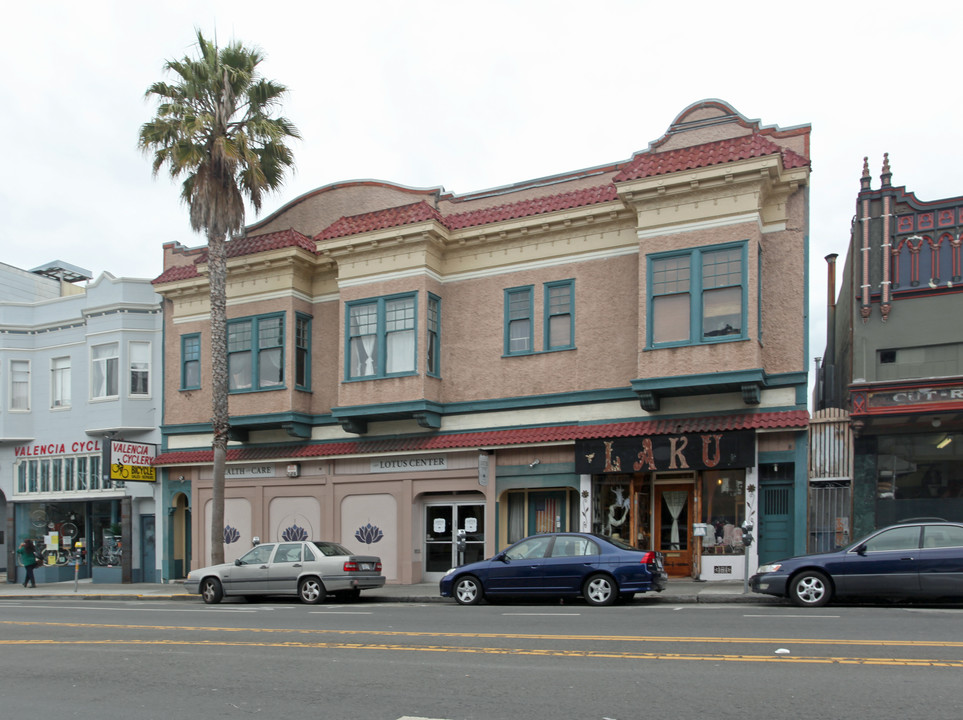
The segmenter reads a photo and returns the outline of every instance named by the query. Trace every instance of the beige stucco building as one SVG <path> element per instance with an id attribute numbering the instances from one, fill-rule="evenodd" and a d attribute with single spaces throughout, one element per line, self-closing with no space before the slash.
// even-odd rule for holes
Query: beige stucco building
<path id="1" fill-rule="evenodd" d="M 707 100 L 684 109 L 663 136 L 626 160 L 464 195 L 373 181 L 337 183 L 304 195 L 251 227 L 227 245 L 231 438 L 226 494 L 227 560 L 250 548 L 252 537 L 332 539 L 382 557 L 389 582 L 434 581 L 453 564 L 482 557 L 530 533 L 555 529 L 599 531 L 666 552 L 670 574 L 737 579 L 760 558 L 805 548 L 805 506 L 809 125 L 783 129 L 747 119 L 723 101 Z M 205 251 L 169 243 L 156 289 L 165 299 L 164 451 L 158 459 L 170 512 L 170 576 L 207 562 L 211 488 L 209 319 Z M 761 542 L 746 549 L 740 527 L 747 519 L 761 529 Z M 462 556 L 455 541 L 460 530 L 468 542 Z"/>

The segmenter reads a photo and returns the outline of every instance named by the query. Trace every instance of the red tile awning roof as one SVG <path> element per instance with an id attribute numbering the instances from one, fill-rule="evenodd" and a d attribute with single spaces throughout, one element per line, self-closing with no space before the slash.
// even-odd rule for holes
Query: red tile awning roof
<path id="1" fill-rule="evenodd" d="M 474 448 L 488 448 L 524 445 L 569 443 L 578 440 L 740 430 L 795 429 L 808 427 L 809 415 L 806 410 L 796 410 L 735 415 L 668 419 L 592 425 L 569 425 L 430 435 L 369 440 L 362 439 L 308 444 L 227 448 L 227 462 L 235 463 L 286 459 L 315 458 L 411 452 L 425 452 Z M 209 464 L 213 461 L 213 450 L 167 451 L 155 459 L 154 466 Z"/>
<path id="2" fill-rule="evenodd" d="M 682 171 L 708 167 L 725 163 L 772 155 L 781 155 L 783 168 L 788 169 L 809 166 L 809 160 L 789 149 L 781 147 L 762 135 L 753 134 L 746 136 L 733 138 L 700 145 L 659 152 L 646 152 L 638 155 L 614 178 L 616 182 L 627 181 Z"/>

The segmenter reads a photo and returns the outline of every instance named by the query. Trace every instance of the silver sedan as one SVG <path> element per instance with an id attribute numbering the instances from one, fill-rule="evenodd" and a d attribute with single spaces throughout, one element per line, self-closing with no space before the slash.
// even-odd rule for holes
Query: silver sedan
<path id="1" fill-rule="evenodd" d="M 296 596 L 305 604 L 321 603 L 329 593 L 350 600 L 358 599 L 362 590 L 382 587 L 385 583 L 380 558 L 376 556 L 356 555 L 338 543 L 321 541 L 298 541 L 259 544 L 233 562 L 192 570 L 185 581 L 185 588 L 188 592 L 200 594 L 206 604 L 219 603 L 226 596 L 252 597 L 265 595 Z"/>

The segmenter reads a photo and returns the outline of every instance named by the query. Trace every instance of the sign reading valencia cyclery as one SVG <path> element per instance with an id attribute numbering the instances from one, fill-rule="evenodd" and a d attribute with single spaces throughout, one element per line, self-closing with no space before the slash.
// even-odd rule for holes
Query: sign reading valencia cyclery
<path id="1" fill-rule="evenodd" d="M 156 482 L 156 470 L 152 464 L 156 454 L 157 445 L 148 443 L 137 443 L 122 441 L 110 441 L 104 448 L 104 467 L 109 469 L 108 474 L 111 481 L 137 482 Z"/>
<path id="2" fill-rule="evenodd" d="M 581 474 L 624 473 L 681 470 L 729 469 L 755 466 L 755 444 L 753 431 L 691 433 L 576 441 L 576 471 Z"/>

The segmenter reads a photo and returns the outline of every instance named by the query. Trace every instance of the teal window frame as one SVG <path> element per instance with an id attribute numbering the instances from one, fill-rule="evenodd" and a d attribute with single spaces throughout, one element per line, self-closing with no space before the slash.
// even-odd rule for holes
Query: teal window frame
<path id="1" fill-rule="evenodd" d="M 181 336 L 181 359 L 180 390 L 191 390 L 200 389 L 201 385 L 201 337 L 200 333 L 185 334 Z M 197 379 L 196 384 L 189 382 L 188 377 L 189 376 L 188 367 L 190 363 L 196 363 L 197 371 L 196 375 Z"/>
<path id="2" fill-rule="evenodd" d="M 347 381 L 359 381 L 416 375 L 418 366 L 418 292 L 409 292 L 345 302 L 345 341 L 344 376 Z M 412 333 L 412 352 L 410 368 L 391 372 L 387 371 L 389 339 L 392 333 Z M 367 357 L 355 352 L 354 347 L 366 354 L 361 337 L 373 337 L 373 350 L 372 372 L 364 374 L 352 370 L 353 361 L 357 354 L 358 364 L 365 362 Z M 365 315 L 353 319 L 352 312 L 357 309 L 365 309 Z M 410 301 L 411 305 L 407 308 L 399 305 Z M 357 345 L 356 340 L 362 344 Z"/>
<path id="3" fill-rule="evenodd" d="M 301 313 L 295 313 L 294 344 L 295 359 L 294 368 L 294 380 L 296 389 L 307 391 L 311 390 L 312 334 L 312 318 L 308 315 Z"/>
<path id="4" fill-rule="evenodd" d="M 427 311 L 427 341 L 428 345 L 426 355 L 426 371 L 429 376 L 441 377 L 441 298 L 428 292 Z"/>
<path id="5" fill-rule="evenodd" d="M 532 285 L 504 289 L 504 355 L 509 356 L 529 355 L 534 353 L 534 289 Z M 518 349 L 519 342 L 523 338 L 527 338 L 527 347 Z M 522 335 L 527 322 L 527 335 Z"/>
<path id="6" fill-rule="evenodd" d="M 553 351 L 574 349 L 574 328 L 575 324 L 574 311 L 574 279 L 544 283 L 544 339 L 543 346 L 546 351 Z M 553 325 L 565 324 L 567 319 L 568 343 L 557 343 L 553 337 Z M 567 290 L 566 297 L 558 293 L 563 289 Z"/>
<path id="7" fill-rule="evenodd" d="M 646 343 L 647 349 L 711 344 L 744 340 L 748 338 L 748 241 L 736 242 L 647 255 L 647 306 Z M 741 296 L 739 304 L 739 327 L 736 332 L 714 335 L 705 333 L 705 299 L 708 294 L 739 287 Z M 659 298 L 688 296 L 689 338 L 657 342 L 654 337 L 655 315 Z M 738 262 L 738 270 L 733 269 L 734 262 Z"/>
<path id="8" fill-rule="evenodd" d="M 285 364 L 285 314 L 281 312 L 230 319 L 227 324 L 227 344 L 229 384 L 229 393 L 234 394 L 277 390 L 285 388 L 284 368 Z M 233 386 L 232 365 L 234 361 L 241 362 L 241 357 L 246 354 L 250 355 L 250 386 Z M 266 355 L 277 351 L 279 356 L 276 365 L 280 373 L 280 380 L 275 383 L 263 382 L 261 376 Z M 246 332 L 241 332 L 245 325 L 249 328 Z"/>

